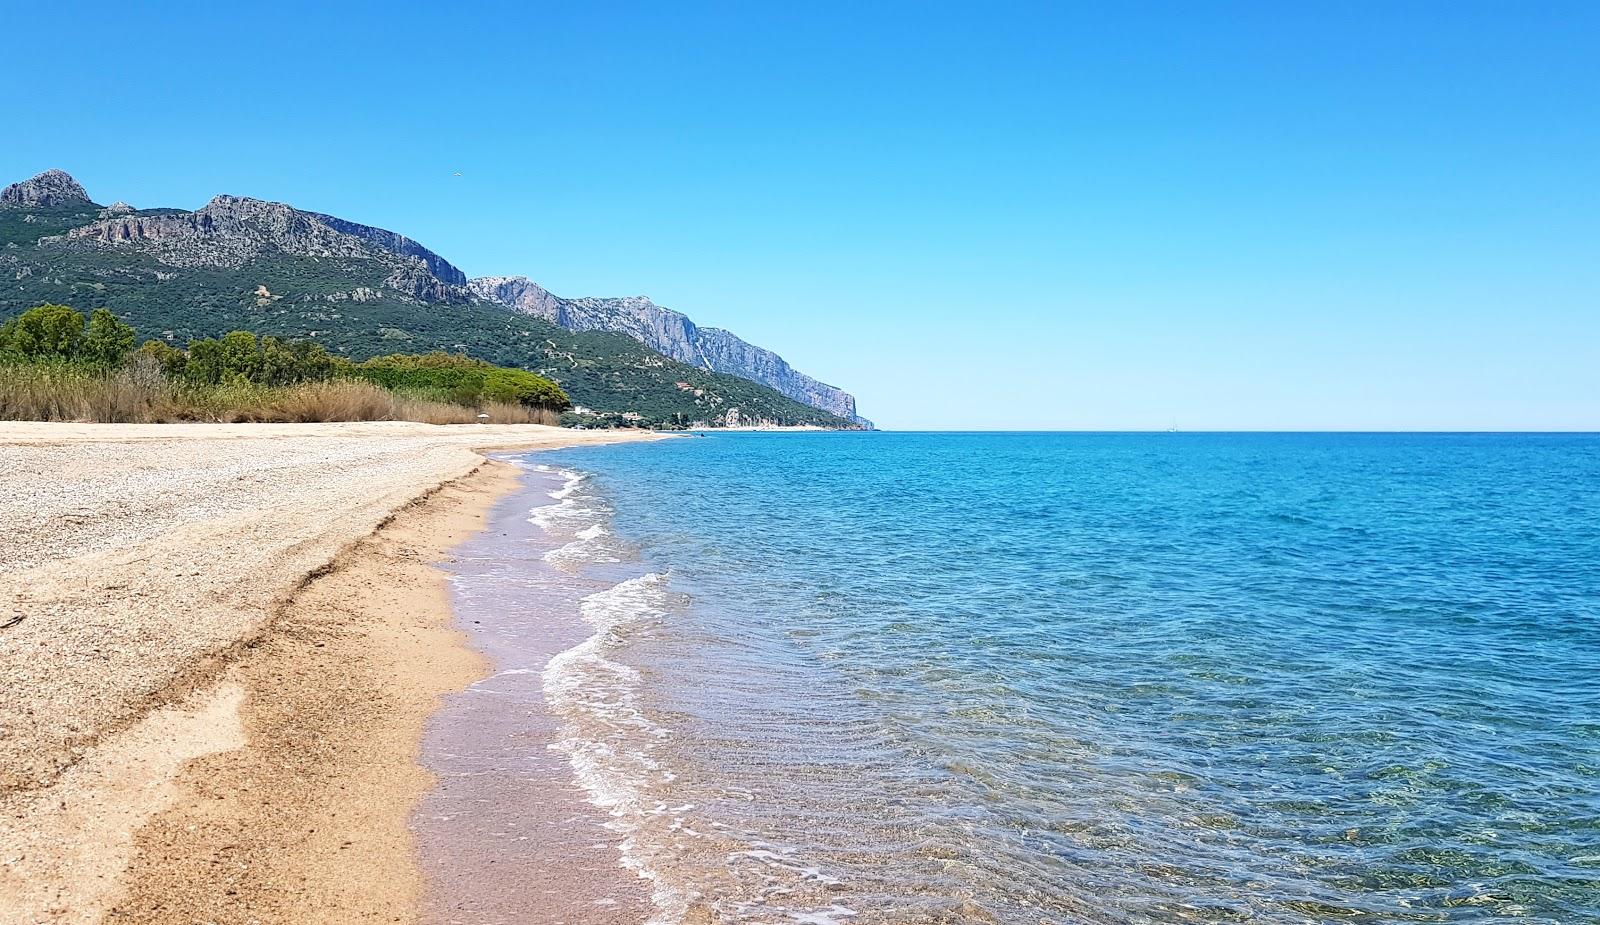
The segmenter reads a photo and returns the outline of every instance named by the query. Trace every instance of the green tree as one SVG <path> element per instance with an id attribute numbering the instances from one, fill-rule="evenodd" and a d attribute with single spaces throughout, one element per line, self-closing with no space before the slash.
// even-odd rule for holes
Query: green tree
<path id="1" fill-rule="evenodd" d="M 215 384 L 241 379 L 258 385 L 281 386 L 306 381 L 322 381 L 333 376 L 342 363 L 347 367 L 349 362 L 333 356 L 319 343 L 303 340 L 283 340 L 269 335 L 260 337 L 249 331 L 233 331 L 218 339 L 193 340 L 189 344 L 186 363 L 182 365 L 184 376 L 198 383 Z"/>
<path id="2" fill-rule="evenodd" d="M 187 359 L 182 371 L 185 377 L 197 383 L 215 385 L 222 381 L 225 373 L 225 362 L 221 343 L 213 338 L 190 341 L 187 352 Z"/>
<path id="3" fill-rule="evenodd" d="M 134 353 L 140 357 L 146 357 L 168 377 L 178 376 L 184 373 L 188 358 L 184 351 L 159 340 L 148 339 Z"/>
<path id="4" fill-rule="evenodd" d="M 263 370 L 263 357 L 255 334 L 248 331 L 233 331 L 224 335 L 220 340 L 224 373 L 228 378 L 241 377 L 252 382 L 260 382 Z"/>
<path id="5" fill-rule="evenodd" d="M 94 362 L 109 366 L 120 365 L 128 354 L 133 350 L 135 342 L 135 330 L 106 308 L 98 308 L 91 314 L 82 348 L 84 357 Z"/>
<path id="6" fill-rule="evenodd" d="M 289 346 L 295 357 L 299 378 L 310 380 L 323 380 L 333 376 L 339 363 L 342 358 L 336 358 L 320 343 L 308 340 L 289 341 Z"/>
<path id="7" fill-rule="evenodd" d="M 9 332 L 9 350 L 27 359 L 72 359 L 78 357 L 83 347 L 85 322 L 83 315 L 67 306 L 47 304 L 29 309 L 16 319 Z"/>
<path id="8" fill-rule="evenodd" d="M 291 346 L 278 338 L 271 336 L 263 336 L 260 340 L 261 361 L 258 374 L 260 383 L 268 385 L 280 385 L 296 381 L 299 377 L 299 364 Z"/>

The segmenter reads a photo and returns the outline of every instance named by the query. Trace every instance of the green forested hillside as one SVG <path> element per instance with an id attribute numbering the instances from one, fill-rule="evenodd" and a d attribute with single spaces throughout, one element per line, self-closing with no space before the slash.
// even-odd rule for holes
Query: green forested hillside
<path id="1" fill-rule="evenodd" d="M 623 335 L 571 332 L 542 320 L 468 298 L 422 303 L 384 286 L 393 264 L 359 257 L 316 257 L 268 248 L 242 265 L 173 265 L 147 247 L 112 245 L 50 237 L 98 220 L 100 207 L 90 205 L 0 209 L 0 321 L 42 303 L 65 304 L 85 313 L 105 306 L 135 327 L 141 338 L 159 338 L 178 345 L 240 329 L 287 338 L 313 338 L 333 352 L 358 360 L 391 353 L 463 352 L 499 365 L 529 369 L 556 380 L 576 404 L 643 424 L 742 423 L 756 422 L 850 427 L 850 422 L 794 401 L 764 386 L 736 377 L 712 373 L 666 358 Z M 145 210 L 126 217 L 172 214 L 177 210 Z"/>

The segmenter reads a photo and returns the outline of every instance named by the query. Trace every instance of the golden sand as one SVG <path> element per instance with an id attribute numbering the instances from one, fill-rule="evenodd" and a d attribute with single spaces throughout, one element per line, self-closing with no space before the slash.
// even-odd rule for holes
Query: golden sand
<path id="1" fill-rule="evenodd" d="M 542 448 L 640 438 L 644 435 L 519 426 L 436 426 L 390 423 L 303 425 L 0 425 L 0 627 L 0 697 L 0 922 L 402 922 L 414 919 L 419 886 L 407 815 L 429 779 L 415 761 L 423 722 L 441 694 L 469 683 L 481 667 L 451 627 L 445 578 L 433 564 L 481 523 L 491 501 L 515 483 L 508 465 L 485 462 L 478 448 Z"/>

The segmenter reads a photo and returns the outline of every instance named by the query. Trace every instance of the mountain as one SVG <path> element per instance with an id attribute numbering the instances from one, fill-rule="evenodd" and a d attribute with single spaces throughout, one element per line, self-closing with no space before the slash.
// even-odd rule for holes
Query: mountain
<path id="1" fill-rule="evenodd" d="M 471 298 L 461 287 L 465 274 L 408 238 L 391 232 L 293 208 L 283 204 L 220 194 L 194 213 L 124 213 L 67 231 L 61 247 L 123 245 L 143 251 L 163 264 L 174 267 L 239 269 L 270 256 L 280 255 L 330 261 L 378 263 L 389 270 L 381 285 L 420 301 L 453 302 Z"/>
<path id="2" fill-rule="evenodd" d="M 84 188 L 73 178 L 63 171 L 51 169 L 29 180 L 9 185 L 0 191 L 0 207 L 53 207 L 89 204 L 90 200 Z"/>
<path id="3" fill-rule="evenodd" d="M 392 253 L 420 259 L 434 276 L 448 285 L 463 286 L 467 281 L 466 274 L 433 252 L 404 236 L 385 230 L 344 220 L 333 216 L 317 213 L 307 213 L 311 217 L 336 230 L 358 238 L 373 246 Z"/>
<path id="4" fill-rule="evenodd" d="M 312 337 L 352 359 L 400 351 L 459 350 L 502 365 L 526 368 L 558 380 L 575 402 L 606 420 L 651 424 L 863 426 L 850 417 L 796 400 L 753 378 L 728 374 L 711 362 L 688 363 L 649 348 L 645 340 L 600 323 L 568 328 L 549 313 L 531 312 L 488 295 L 451 262 L 404 235 L 279 203 L 221 194 L 197 210 L 134 208 L 123 203 L 101 208 L 67 173 L 50 171 L 0 192 L 0 320 L 41 302 L 59 302 L 86 311 L 105 305 L 147 335 L 178 343 L 242 328 L 285 337 Z"/>
<path id="5" fill-rule="evenodd" d="M 747 343 L 724 329 L 699 327 L 684 314 L 656 305 L 646 297 L 568 299 L 555 296 L 524 276 L 497 276 L 472 279 L 466 286 L 477 296 L 576 331 L 606 331 L 624 334 L 673 359 L 713 371 L 739 376 L 771 387 L 797 401 L 864 424 L 870 423 L 857 416 L 854 396 L 793 369 L 779 354 Z"/>

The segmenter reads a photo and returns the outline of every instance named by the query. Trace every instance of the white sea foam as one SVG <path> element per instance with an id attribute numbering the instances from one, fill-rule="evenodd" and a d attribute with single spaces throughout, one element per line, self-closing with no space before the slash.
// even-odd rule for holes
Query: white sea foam
<path id="1" fill-rule="evenodd" d="M 574 521 L 579 521 L 605 512 L 591 508 L 583 507 L 566 502 L 534 508 L 530 514 L 529 521 L 540 528 L 547 530 L 569 525 Z"/>
<path id="2" fill-rule="evenodd" d="M 826 909 L 812 912 L 792 912 L 786 913 L 792 920 L 809 925 L 840 925 L 845 919 L 855 916 L 857 912 L 841 905 L 835 904 Z"/>
<path id="3" fill-rule="evenodd" d="M 564 753 L 589 801 L 608 815 L 607 827 L 620 835 L 621 864 L 649 883 L 655 914 L 648 925 L 677 925 L 685 920 L 691 903 L 705 900 L 696 878 L 684 879 L 680 864 L 686 843 L 721 843 L 728 833 L 701 832 L 691 820 L 692 804 L 661 799 L 660 792 L 678 777 L 662 760 L 660 746 L 672 733 L 650 718 L 640 706 L 642 675 L 616 654 L 639 629 L 668 615 L 674 602 L 666 574 L 652 573 L 632 578 L 581 599 L 580 615 L 594 630 L 589 638 L 552 658 L 541 672 L 546 699 L 562 725 L 551 748 Z M 792 850 L 756 842 L 725 857 L 730 868 L 742 868 L 754 881 L 744 903 L 733 903 L 753 921 L 795 921 L 818 925 L 840 925 L 855 913 L 842 906 L 790 906 L 795 887 L 828 890 L 839 883 L 823 871 L 792 856 Z M 606 526 L 611 507 L 588 487 L 583 473 L 542 465 L 539 470 L 562 479 L 560 487 L 547 492 L 553 503 L 531 509 L 529 520 L 563 544 L 543 554 L 544 561 L 563 568 L 598 562 L 618 562 L 623 547 Z"/>
<path id="4" fill-rule="evenodd" d="M 776 849 L 765 847 L 754 848 L 730 853 L 727 858 L 732 863 L 744 859 L 752 860 L 768 867 L 780 869 L 792 875 L 797 879 L 832 886 L 841 883 L 838 879 L 826 874 L 818 867 L 800 862 L 792 857 L 793 849 Z"/>
<path id="5" fill-rule="evenodd" d="M 588 476 L 583 473 L 561 470 L 560 474 L 567 478 L 562 488 L 549 493 L 549 497 L 559 501 L 569 497 Z"/>
<path id="6" fill-rule="evenodd" d="M 552 748 L 564 752 L 590 801 L 611 816 L 608 826 L 622 835 L 622 863 L 651 884 L 657 923 L 679 923 L 687 909 L 684 893 L 668 885 L 637 842 L 641 824 L 648 818 L 671 814 L 675 826 L 682 827 L 684 807 L 670 807 L 647 796 L 644 785 L 651 780 L 671 780 L 671 773 L 652 757 L 652 743 L 671 734 L 653 721 L 638 707 L 639 671 L 607 656 L 625 640 L 630 628 L 664 617 L 670 600 L 665 574 L 652 573 L 627 580 L 581 600 L 580 614 L 596 631 L 587 640 L 551 658 L 542 678 L 550 707 L 565 723 Z"/>
<path id="7" fill-rule="evenodd" d="M 556 474 L 563 478 L 562 486 L 546 494 L 557 503 L 543 505 L 530 509 L 529 522 L 548 532 L 565 529 L 575 524 L 605 516 L 609 512 L 595 503 L 595 499 L 578 494 L 587 477 L 584 473 L 540 465 L 539 471 Z"/>
<path id="8" fill-rule="evenodd" d="M 677 864 L 686 840 L 720 842 L 723 836 L 700 832 L 690 821 L 693 804 L 661 800 L 659 789 L 672 784 L 678 776 L 660 760 L 658 746 L 672 733 L 652 720 L 640 707 L 641 673 L 618 659 L 616 653 L 639 628 L 667 616 L 673 601 L 666 574 L 652 573 L 632 578 L 581 599 L 580 615 L 595 631 L 589 638 L 552 658 L 541 673 L 548 704 L 563 723 L 551 748 L 564 753 L 589 801 L 608 815 L 607 827 L 620 834 L 621 864 L 649 883 L 655 914 L 648 925 L 677 925 L 685 919 L 691 902 L 701 895 L 695 881 L 682 882 Z M 618 562 L 621 546 L 606 525 L 610 505 L 586 487 L 584 474 L 546 466 L 540 470 L 562 478 L 562 486 L 547 493 L 554 503 L 531 509 L 529 521 L 565 543 L 543 554 L 544 561 L 563 568 L 597 562 Z M 839 925 L 855 913 L 841 906 L 785 909 L 787 896 L 797 885 L 826 889 L 838 883 L 819 869 L 791 857 L 788 850 L 760 843 L 726 856 L 730 866 L 758 871 L 749 902 L 734 904 L 760 921 L 789 919 L 819 925 Z"/>
<path id="9" fill-rule="evenodd" d="M 622 561 L 615 553 L 614 545 L 609 539 L 610 533 L 603 525 L 596 523 L 577 531 L 573 540 L 544 554 L 545 561 L 560 565 L 570 565 L 589 562 L 603 562 L 611 563 Z"/>

